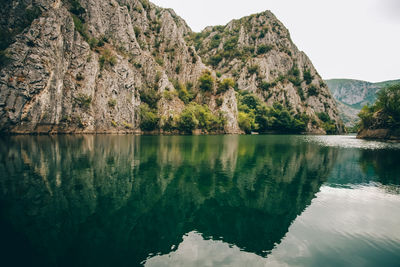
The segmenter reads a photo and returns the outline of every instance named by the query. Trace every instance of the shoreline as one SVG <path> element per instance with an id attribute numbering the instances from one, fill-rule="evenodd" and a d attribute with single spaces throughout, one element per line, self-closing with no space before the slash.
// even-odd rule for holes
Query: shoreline
<path id="1" fill-rule="evenodd" d="M 253 133 L 249 134 L 243 133 L 170 133 L 162 132 L 164 133 L 156 132 L 123 131 L 118 132 L 114 131 L 109 131 L 103 132 L 52 132 L 48 133 L 42 132 L 23 132 L 19 133 L 13 132 L 0 132 L 0 137 L 7 136 L 64 136 L 95 135 L 121 135 L 144 136 L 209 136 L 232 135 L 254 136 L 261 135 L 291 135 L 314 136 L 333 136 L 352 135 L 347 133 L 341 134 L 332 134 L 310 133 L 293 133 L 275 132 Z"/>
<path id="2" fill-rule="evenodd" d="M 358 132 L 356 138 L 359 139 L 368 140 L 385 141 L 396 142 L 400 142 L 400 129 L 395 130 L 387 129 L 362 129 L 362 130 Z"/>

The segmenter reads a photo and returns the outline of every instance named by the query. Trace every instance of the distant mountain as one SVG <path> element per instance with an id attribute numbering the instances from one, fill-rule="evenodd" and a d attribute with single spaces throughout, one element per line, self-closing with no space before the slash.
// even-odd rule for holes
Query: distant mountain
<path id="1" fill-rule="evenodd" d="M 339 115 L 343 122 L 346 127 L 354 127 L 360 119 L 359 120 L 358 113 L 361 111 L 358 109 L 352 108 L 351 106 L 344 103 L 340 101 L 336 100 L 337 104 L 337 107 L 339 111 Z"/>
<path id="2" fill-rule="evenodd" d="M 380 89 L 385 87 L 396 83 L 400 83 L 400 79 L 396 80 L 386 81 L 377 83 L 373 83 L 365 81 L 348 79 L 331 79 L 329 80 L 325 80 L 333 96 L 337 102 L 340 115 L 342 119 L 346 126 L 351 127 L 359 120 L 357 116 L 358 113 L 364 105 L 369 104 L 373 104 L 376 100 L 376 94 Z"/>

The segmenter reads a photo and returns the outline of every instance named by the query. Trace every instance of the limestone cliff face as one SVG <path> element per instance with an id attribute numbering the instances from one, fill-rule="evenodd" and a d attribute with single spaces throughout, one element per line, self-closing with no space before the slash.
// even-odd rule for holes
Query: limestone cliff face
<path id="1" fill-rule="evenodd" d="M 271 12 L 267 11 L 237 20 L 233 20 L 225 26 L 209 27 L 193 38 L 193 42 L 196 46 L 203 60 L 225 76 L 233 76 L 237 82 L 237 89 L 249 91 L 256 94 L 270 106 L 275 102 L 279 102 L 296 113 L 305 113 L 314 120 L 319 121 L 317 113 L 327 113 L 335 123 L 338 130 L 342 131 L 343 127 L 339 117 L 335 102 L 325 83 L 318 74 L 308 57 L 296 47 L 291 40 L 289 32 Z M 321 132 L 321 126 L 310 122 L 307 127 L 307 132 Z"/>
<path id="2" fill-rule="evenodd" d="M 283 25 L 269 12 L 232 22 L 223 28 L 223 33 L 218 47 L 214 47 L 212 38 L 219 33 L 210 27 L 203 32 L 202 47 L 197 46 L 190 28 L 173 10 L 160 8 L 145 0 L 89 0 L 85 1 L 71 0 L 15 0 L 1 2 L 0 29 L 6 38 L 0 44 L 0 132 L 21 133 L 49 133 L 140 132 L 143 119 L 141 115 L 143 104 L 149 105 L 156 118 L 153 122 L 157 129 L 163 129 L 167 122 L 180 115 L 188 103 L 181 93 L 189 91 L 193 101 L 206 105 L 212 114 L 224 116 L 226 122 L 221 132 L 240 133 L 236 93 L 232 87 L 217 95 L 215 85 L 211 92 L 203 92 L 199 87 L 199 78 L 208 68 L 215 79 L 222 71 L 223 77 L 234 77 L 238 90 L 246 90 L 256 93 L 269 105 L 278 100 L 297 113 L 305 112 L 317 121 L 316 112 L 326 112 L 335 123 L 338 130 L 342 129 L 334 101 L 307 56 L 295 47 Z M 254 46 L 253 55 L 241 60 L 235 54 L 215 65 L 209 63 L 211 58 L 220 51 L 229 49 L 229 34 L 224 32 L 234 32 L 239 37 L 233 46 L 238 49 L 250 49 Z M 308 132 L 324 132 L 317 122 L 306 127 Z M 263 37 L 253 38 L 261 24 L 265 25 Z M 260 85 L 266 86 L 271 83 L 269 90 L 261 90 Z M 260 47 L 268 52 L 258 54 Z M 292 74 L 297 67 L 300 72 Z M 246 25 L 238 25 L 244 20 Z M 306 81 L 302 81 L 306 72 Z M 312 85 L 312 94 L 308 93 Z"/>

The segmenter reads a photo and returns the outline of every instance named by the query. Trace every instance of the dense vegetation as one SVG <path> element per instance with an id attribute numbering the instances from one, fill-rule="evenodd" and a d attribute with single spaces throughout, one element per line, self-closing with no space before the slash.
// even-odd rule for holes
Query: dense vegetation
<path id="1" fill-rule="evenodd" d="M 178 130 L 189 133 L 193 130 L 197 129 L 201 129 L 209 131 L 222 131 L 224 128 L 226 122 L 225 118 L 221 112 L 216 116 L 212 113 L 207 105 L 200 105 L 196 103 L 192 102 L 187 106 L 185 108 L 177 121 L 177 126 Z"/>
<path id="2" fill-rule="evenodd" d="M 190 84 L 185 85 L 177 81 L 172 81 L 177 91 L 172 92 L 168 90 L 164 90 L 164 98 L 171 100 L 174 96 L 178 96 L 186 105 L 182 112 L 178 115 L 160 118 L 157 111 L 157 104 L 161 97 L 155 88 L 145 88 L 140 91 L 140 96 L 142 103 L 140 110 L 140 129 L 147 131 L 159 130 L 161 118 L 162 120 L 162 128 L 164 131 L 171 132 L 192 133 L 192 131 L 198 129 L 210 132 L 223 132 L 226 123 L 226 119 L 223 113 L 219 112 L 216 114 L 212 113 L 207 105 L 201 105 L 193 101 L 194 95 L 191 89 L 192 85 Z M 206 72 L 199 78 L 199 88 L 205 92 L 213 90 L 214 82 L 210 72 Z M 219 85 L 224 89 L 232 84 L 231 79 L 224 79 Z"/>
<path id="3" fill-rule="evenodd" d="M 268 107 L 254 94 L 243 91 L 238 93 L 239 125 L 241 129 L 247 133 L 254 131 L 259 132 L 270 132 L 268 131 L 283 133 L 300 133 L 305 131 L 310 118 L 305 114 L 294 114 L 294 111 L 289 110 L 279 103 L 274 103 L 273 107 Z"/>
<path id="4" fill-rule="evenodd" d="M 187 133 L 192 133 L 193 130 L 197 129 L 204 130 L 208 132 L 222 132 L 224 129 L 226 123 L 226 119 L 223 113 L 219 112 L 217 115 L 213 114 L 207 105 L 202 105 L 192 102 L 186 106 L 180 115 L 173 117 L 167 118 L 163 127 L 163 130 L 168 131 L 177 131 Z"/>
<path id="5" fill-rule="evenodd" d="M 327 113 L 323 112 L 319 113 L 317 113 L 318 118 L 322 121 L 322 123 L 321 127 L 325 130 L 327 134 L 333 134 L 337 133 L 337 129 L 335 124 L 335 120 L 334 122 Z"/>
<path id="6" fill-rule="evenodd" d="M 392 129 L 400 127 L 400 82 L 399 84 L 395 84 L 380 90 L 377 96 L 377 101 L 371 106 L 367 105 L 363 107 L 359 115 L 361 119 L 360 124 L 360 129 L 377 128 L 390 128 Z"/>
<path id="7" fill-rule="evenodd" d="M 189 83 L 184 84 L 177 80 L 172 80 L 173 85 L 177 92 L 179 98 L 186 104 L 190 103 L 195 97 L 195 93 L 192 91 L 193 87 L 193 84 L 189 82 Z M 167 92 L 166 90 L 165 95 L 168 100 L 172 99 L 173 95 L 173 93 L 171 92 Z"/>
<path id="8" fill-rule="evenodd" d="M 158 124 L 160 119 L 157 114 L 156 110 L 152 109 L 145 103 L 142 103 L 140 107 L 140 127 L 141 129 L 146 131 L 150 131 L 154 130 L 158 128 Z"/>

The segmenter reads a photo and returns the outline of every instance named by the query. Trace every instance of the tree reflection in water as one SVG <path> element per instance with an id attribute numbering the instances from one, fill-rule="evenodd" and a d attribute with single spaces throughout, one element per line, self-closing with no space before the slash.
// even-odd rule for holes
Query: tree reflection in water
<path id="1" fill-rule="evenodd" d="M 322 184 L 326 180 L 336 161 L 338 150 L 304 142 L 300 136 L 88 136 L 26 136 L 4 137 L 0 140 L 0 188 L 2 232 L 8 235 L 0 242 L 7 248 L 5 257 L 16 262 L 35 264 L 43 266 L 130 266 L 140 264 L 151 254 L 167 254 L 181 242 L 186 233 L 197 231 L 206 239 L 220 240 L 264 257 L 283 238 L 293 220 L 309 205 Z"/>

